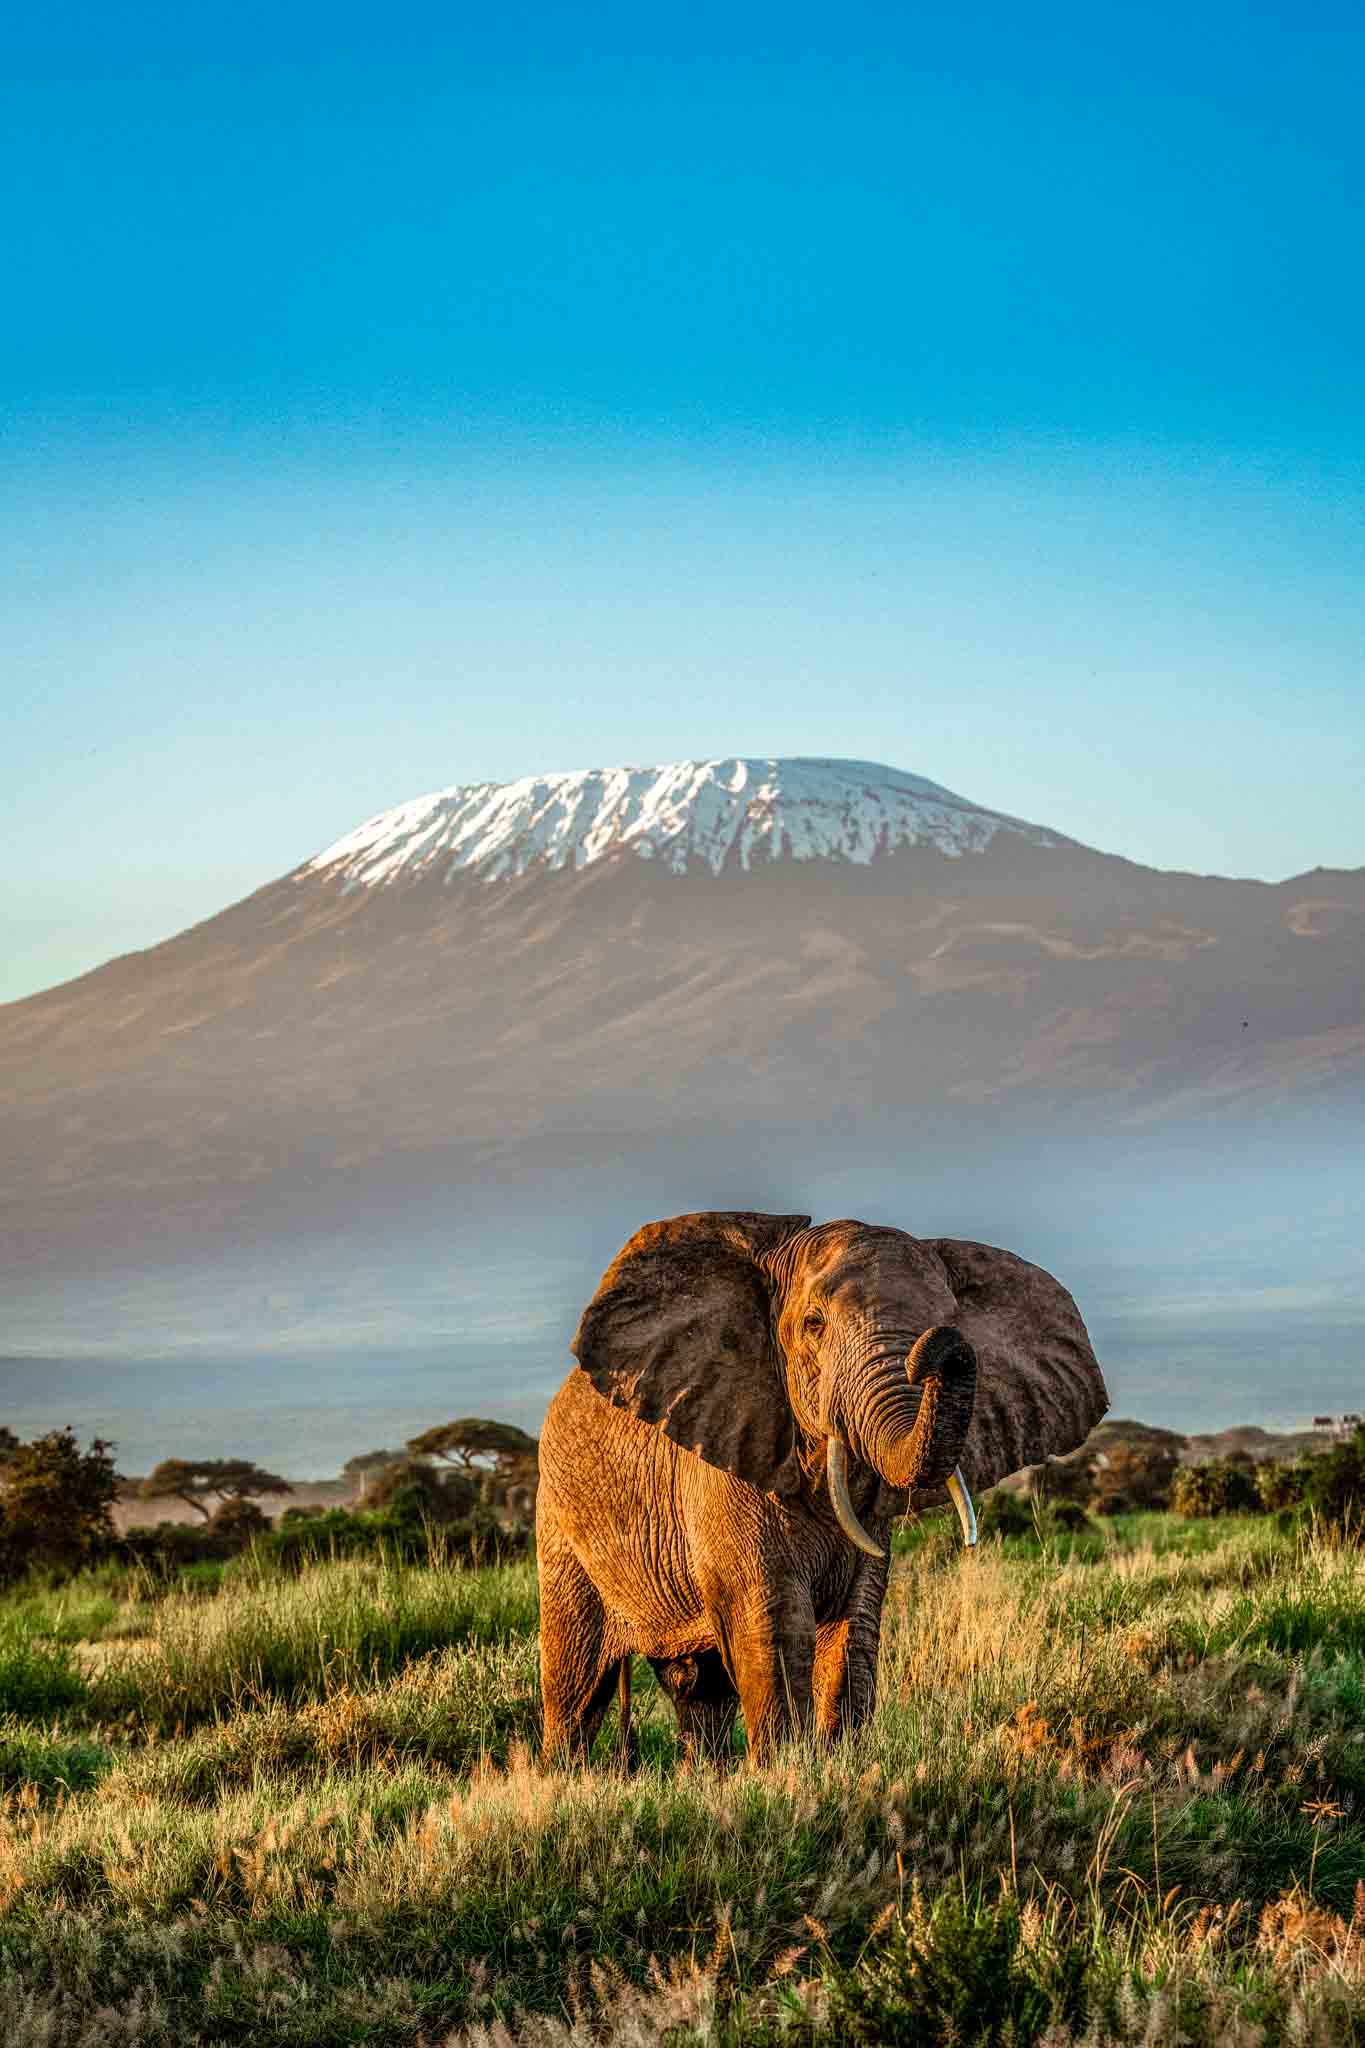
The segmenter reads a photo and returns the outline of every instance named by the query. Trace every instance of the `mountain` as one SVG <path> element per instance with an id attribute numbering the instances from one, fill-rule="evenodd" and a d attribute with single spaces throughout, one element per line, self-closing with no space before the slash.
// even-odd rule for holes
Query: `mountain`
<path id="1" fill-rule="evenodd" d="M 349 1220 L 482 1209 L 550 1179 L 570 1207 L 651 1157 L 647 1199 L 667 1203 L 680 1187 L 760 1186 L 757 1161 L 880 1158 L 970 1131 L 989 1144 L 1011 1131 L 1148 1129 L 1315 1107 L 1331 1119 L 1358 1112 L 1365 1073 L 1365 871 L 1312 873 L 1277 885 L 1150 870 L 890 768 L 845 760 L 718 760 L 455 787 L 382 813 L 282 878 L 176 937 L 0 1011 L 0 1269 L 17 1280 L 45 1266 L 53 1287 L 89 1259 L 166 1260 L 192 1244 L 206 1256 L 254 1232 L 344 1234 Z"/>

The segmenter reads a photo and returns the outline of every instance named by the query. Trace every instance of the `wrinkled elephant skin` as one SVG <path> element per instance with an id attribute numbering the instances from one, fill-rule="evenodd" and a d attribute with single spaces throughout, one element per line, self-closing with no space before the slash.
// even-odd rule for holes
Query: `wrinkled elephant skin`
<path id="1" fill-rule="evenodd" d="M 826 1736 L 857 1727 L 873 1710 L 890 1525 L 905 1510 L 952 1495 L 969 1530 L 968 1492 L 1079 1444 L 1106 1410 L 1105 1385 L 1074 1301 L 1052 1276 L 1003 1250 L 843 1220 L 811 1228 L 808 1217 L 715 1211 L 644 1226 L 617 1255 L 582 1317 L 573 1348 L 578 1361 L 551 1404 L 541 1440 L 537 1521 L 541 1587 L 541 1657 L 547 1755 L 585 1757 L 616 1685 L 627 1699 L 630 1656 L 648 1657 L 675 1709 L 686 1756 L 724 1754 L 737 1707 L 742 1707 L 751 1758 L 762 1761 L 785 1734 L 812 1722 Z"/>

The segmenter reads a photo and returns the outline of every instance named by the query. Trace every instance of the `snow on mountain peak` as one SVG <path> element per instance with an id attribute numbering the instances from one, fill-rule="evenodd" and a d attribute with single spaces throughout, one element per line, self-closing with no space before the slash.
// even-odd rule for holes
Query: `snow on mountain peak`
<path id="1" fill-rule="evenodd" d="M 533 865 L 581 868 L 620 850 L 653 859 L 676 873 L 702 859 L 717 873 L 729 863 L 748 868 L 756 858 L 835 858 L 866 865 L 878 851 L 911 845 L 931 845 L 950 857 L 983 850 L 1001 831 L 1041 847 L 1072 844 L 1061 835 L 979 806 L 922 777 L 877 764 L 848 760 L 731 758 L 526 777 L 510 783 L 461 785 L 417 798 L 373 818 L 308 861 L 300 873 L 330 873 L 349 886 L 383 884 L 422 877 L 443 880 L 464 869 L 490 880 L 520 875 Z"/>

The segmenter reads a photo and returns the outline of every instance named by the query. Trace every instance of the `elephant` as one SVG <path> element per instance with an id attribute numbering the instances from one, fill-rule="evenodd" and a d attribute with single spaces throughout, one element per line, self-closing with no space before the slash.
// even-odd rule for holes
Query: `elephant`
<path id="1" fill-rule="evenodd" d="M 674 1705 L 684 1759 L 724 1755 L 740 1707 L 751 1759 L 762 1764 L 786 1735 L 813 1726 L 825 1738 L 858 1729 L 873 1711 L 891 1525 L 896 1516 L 952 1498 L 968 1542 L 976 1540 L 971 1492 L 1081 1443 L 1109 1405 L 1102 1374 L 1074 1299 L 1052 1275 L 1005 1250 L 845 1219 L 812 1227 L 809 1216 L 726 1211 L 687 1214 L 644 1226 L 619 1251 L 582 1316 L 572 1346 L 577 1362 L 554 1397 L 542 1432 L 537 1520 L 545 1754 L 584 1761 L 616 1687 L 626 1738 L 632 1656 L 645 1656 Z"/>

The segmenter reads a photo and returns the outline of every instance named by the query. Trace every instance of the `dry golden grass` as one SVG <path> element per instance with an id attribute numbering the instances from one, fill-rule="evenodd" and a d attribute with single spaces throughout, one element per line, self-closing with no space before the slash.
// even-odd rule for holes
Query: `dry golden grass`
<path id="1" fill-rule="evenodd" d="M 1358 1554 L 1307 1549 L 1257 1523 L 1187 1532 L 1147 1522 L 1060 1557 L 1023 1542 L 966 1555 L 931 1536 L 898 1559 L 886 1618 L 880 1706 L 871 1728 L 833 1751 L 798 1742 L 768 1769 L 675 1768 L 668 1718 L 643 1673 L 639 1693 L 644 1762 L 637 1774 L 544 1772 L 537 1763 L 533 1586 L 526 1566 L 475 1575 L 348 1563 L 281 1580 L 244 1575 L 215 1598 L 174 1596 L 138 1613 L 141 1636 L 86 1673 L 59 1714 L 4 1724 L 15 1760 L 0 1811 L 0 2002 L 7 2043 L 452 2042 L 838 2039 L 944 2041 L 976 2013 L 978 2039 L 1063 2044 L 1365 2040 L 1364 1575 Z"/>

